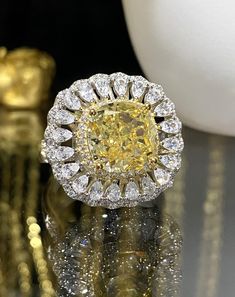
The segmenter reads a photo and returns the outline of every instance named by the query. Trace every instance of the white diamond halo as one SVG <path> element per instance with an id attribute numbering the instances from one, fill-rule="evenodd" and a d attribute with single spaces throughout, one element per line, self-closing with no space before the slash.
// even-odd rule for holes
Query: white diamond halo
<path id="1" fill-rule="evenodd" d="M 130 76 L 120 72 L 109 75 L 105 74 L 96 74 L 89 78 L 76 81 L 68 88 L 59 92 L 52 107 L 47 115 L 47 125 L 42 142 L 41 151 L 42 159 L 51 165 L 54 176 L 61 185 L 68 196 L 92 206 L 100 206 L 110 208 L 131 207 L 156 198 L 162 192 L 173 185 L 174 178 L 181 165 L 181 155 L 184 145 L 181 131 L 183 126 L 176 114 L 174 102 L 167 97 L 163 89 L 159 84 L 150 82 L 141 76 Z"/>

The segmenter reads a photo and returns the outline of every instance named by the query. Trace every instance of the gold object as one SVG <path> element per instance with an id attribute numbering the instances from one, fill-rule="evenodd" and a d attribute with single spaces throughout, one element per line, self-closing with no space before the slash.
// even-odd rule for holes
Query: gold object
<path id="1" fill-rule="evenodd" d="M 41 231 L 37 221 L 38 204 L 40 195 L 40 165 L 38 159 L 40 138 L 42 134 L 42 124 L 40 115 L 32 111 L 14 111 L 0 110 L 0 117 L 0 181 L 0 286 L 0 296 L 9 296 L 10 292 L 14 291 L 18 293 L 23 297 L 29 297 L 34 296 L 35 282 L 32 277 L 32 275 L 36 269 L 38 281 L 40 288 L 40 297 L 55 297 L 55 292 L 51 283 L 50 275 L 41 240 Z"/>
<path id="2" fill-rule="evenodd" d="M 48 97 L 49 89 L 50 88 L 55 71 L 55 63 L 52 57 L 46 53 L 35 49 L 23 48 L 19 48 L 8 52 L 6 48 L 0 48 L 0 103 L 9 108 L 13 108 L 28 109 L 40 107 Z"/>

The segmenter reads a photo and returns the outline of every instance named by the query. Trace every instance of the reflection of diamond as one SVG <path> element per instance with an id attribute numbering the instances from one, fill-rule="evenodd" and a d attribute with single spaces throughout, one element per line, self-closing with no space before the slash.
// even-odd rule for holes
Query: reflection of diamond
<path id="1" fill-rule="evenodd" d="M 158 117 L 164 117 L 173 113 L 174 113 L 175 109 L 175 106 L 173 102 L 168 99 L 166 99 L 156 107 L 154 111 Z"/>
<path id="2" fill-rule="evenodd" d="M 106 196 L 109 200 L 114 201 L 120 200 L 119 199 L 121 194 L 119 186 L 115 183 L 111 184 L 107 189 L 106 192 Z"/>
<path id="3" fill-rule="evenodd" d="M 78 194 L 84 193 L 86 189 L 88 182 L 88 177 L 87 175 L 83 175 L 79 177 L 74 180 L 72 184 L 73 188 L 76 192 Z"/>
<path id="4" fill-rule="evenodd" d="M 103 191 L 103 187 L 101 182 L 100 181 L 96 181 L 92 186 L 90 192 L 90 198 L 93 200 L 98 200 L 102 197 Z"/>
<path id="5" fill-rule="evenodd" d="M 139 192 L 137 186 L 134 182 L 130 181 L 127 185 L 126 188 L 125 197 L 131 200 L 136 200 L 138 198 Z"/>
<path id="6" fill-rule="evenodd" d="M 155 207 L 145 208 L 138 207 L 133 209 L 125 208 L 120 211 L 102 210 L 103 215 L 101 216 L 99 211 L 89 212 L 89 220 L 87 220 L 87 212 L 80 211 L 82 216 L 78 223 L 68 224 L 67 228 L 61 237 L 53 233 L 54 230 L 47 227 L 50 234 L 52 234 L 49 242 L 48 255 L 50 260 L 60 288 L 59 296 L 87 296 L 91 297 L 98 296 L 130 296 L 128 292 L 139 292 L 131 296 L 145 296 L 147 291 L 150 296 L 156 296 L 155 292 L 162 292 L 161 296 L 176 296 L 179 286 L 181 277 L 180 266 L 180 254 L 182 247 L 182 237 L 180 229 L 174 220 Z M 101 287 L 94 286 L 94 275 L 100 284 L 108 284 Z M 119 236 L 123 234 L 123 230 L 126 236 Z"/>
<path id="7" fill-rule="evenodd" d="M 114 102 L 103 106 L 96 110 L 96 115 L 94 115 L 88 125 L 88 142 L 89 150 L 93 156 L 96 156 L 97 161 L 101 163 L 105 169 L 111 172 L 126 172 L 130 170 L 142 170 L 148 163 L 148 157 L 157 152 L 158 142 L 158 136 L 153 115 L 148 111 L 146 111 L 145 107 L 142 103 L 123 101 L 116 101 Z"/>
<path id="8" fill-rule="evenodd" d="M 168 183 L 170 179 L 170 175 L 169 172 L 168 172 L 165 170 L 158 168 L 155 171 L 154 169 L 154 174 L 157 181 L 161 186 L 166 184 Z"/>
<path id="9" fill-rule="evenodd" d="M 180 155 L 161 155 L 159 158 L 162 164 L 169 169 L 174 169 L 179 167 L 181 162 L 181 159 Z"/>

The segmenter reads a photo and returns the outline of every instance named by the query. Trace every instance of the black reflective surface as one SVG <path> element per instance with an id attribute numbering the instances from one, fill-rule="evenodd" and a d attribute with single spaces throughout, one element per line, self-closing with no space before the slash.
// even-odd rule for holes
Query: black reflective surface
<path id="1" fill-rule="evenodd" d="M 0 151 L 1 172 L 0 189 L 0 296 L 161 296 L 234 297 L 234 267 L 235 263 L 234 254 L 235 243 L 234 234 L 234 212 L 235 208 L 234 195 L 235 160 L 234 156 L 235 139 L 202 133 L 186 128 L 184 129 L 185 145 L 182 168 L 178 174 L 173 187 L 151 203 L 136 208 L 112 210 L 97 208 L 91 208 L 77 201 L 69 199 L 50 176 L 49 166 L 45 164 L 41 165 L 38 158 L 39 144 L 43 130 L 44 121 L 39 114 L 29 111 L 2 111 L 1 116 Z"/>

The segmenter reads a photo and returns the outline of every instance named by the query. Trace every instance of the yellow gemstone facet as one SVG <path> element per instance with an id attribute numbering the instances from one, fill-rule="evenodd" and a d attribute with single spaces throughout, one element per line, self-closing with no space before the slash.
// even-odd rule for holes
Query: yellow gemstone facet
<path id="1" fill-rule="evenodd" d="M 92 160 L 101 164 L 103 169 L 109 172 L 118 173 L 125 173 L 131 171 L 139 171 L 145 169 L 147 169 L 150 159 L 157 154 L 158 146 L 158 134 L 153 113 L 142 103 L 131 101 L 126 101 L 115 101 L 96 108 L 95 114 L 91 116 L 86 124 L 87 126 L 87 144 Z"/>

